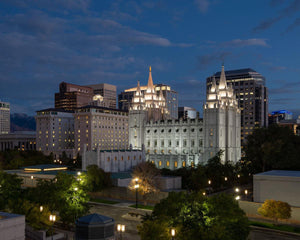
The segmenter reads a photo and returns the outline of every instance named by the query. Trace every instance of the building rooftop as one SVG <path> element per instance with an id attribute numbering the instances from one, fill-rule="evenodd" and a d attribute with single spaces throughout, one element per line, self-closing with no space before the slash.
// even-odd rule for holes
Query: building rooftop
<path id="1" fill-rule="evenodd" d="M 128 113 L 128 111 L 122 110 L 111 108 L 96 106 L 91 105 L 87 105 L 82 107 L 76 108 L 77 111 L 83 109 L 96 109 L 104 111 L 102 112 L 106 111 L 110 111 L 121 112 Z"/>
<path id="2" fill-rule="evenodd" d="M 22 216 L 22 215 L 10 213 L 4 212 L 0 212 L 0 220 L 3 219 L 13 218 Z"/>
<path id="3" fill-rule="evenodd" d="M 39 165 L 29 166 L 23 167 L 24 171 L 52 171 L 63 170 L 67 170 L 68 168 L 68 167 L 63 165 L 47 164 L 42 164 L 44 165 Z"/>
<path id="4" fill-rule="evenodd" d="M 273 171 L 269 171 L 256 174 L 253 176 L 271 176 L 288 177 L 300 177 L 300 171 L 295 171 L 279 170 L 271 170 Z"/>
<path id="5" fill-rule="evenodd" d="M 49 109 L 45 109 L 36 111 L 37 113 L 44 112 L 63 112 L 70 113 L 74 113 L 74 111 L 71 111 L 58 108 L 47 108 Z"/>
<path id="6" fill-rule="evenodd" d="M 93 214 L 89 214 L 91 215 L 84 216 L 76 220 L 78 221 L 75 222 L 79 223 L 90 224 L 88 225 L 103 223 L 101 224 L 106 223 L 112 222 L 115 220 L 111 218 L 106 216 L 100 215 L 95 213 Z"/>

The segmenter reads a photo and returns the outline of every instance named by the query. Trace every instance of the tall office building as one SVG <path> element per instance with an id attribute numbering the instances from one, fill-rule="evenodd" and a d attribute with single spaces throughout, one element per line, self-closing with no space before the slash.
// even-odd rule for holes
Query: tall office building
<path id="1" fill-rule="evenodd" d="M 110 108 L 116 109 L 116 106 L 117 90 L 115 85 L 108 84 L 106 83 L 102 83 L 100 84 L 90 85 L 86 86 L 89 87 L 93 89 L 94 95 L 98 95 L 99 96 L 97 97 L 102 99 L 101 104 L 101 106 L 105 107 Z"/>
<path id="2" fill-rule="evenodd" d="M 188 107 L 184 106 L 185 107 L 178 107 L 178 118 L 181 119 L 179 118 L 186 119 L 193 119 L 197 118 L 199 113 L 197 112 L 195 108 Z"/>
<path id="3" fill-rule="evenodd" d="M 0 101 L 0 134 L 8 134 L 10 131 L 10 107 L 9 103 Z"/>
<path id="4" fill-rule="evenodd" d="M 247 136 L 252 133 L 255 127 L 268 127 L 268 90 L 266 86 L 266 82 L 265 78 L 259 73 L 250 68 L 242 69 L 227 71 L 225 72 L 226 76 L 227 84 L 232 86 L 236 95 L 239 107 L 241 111 L 241 142 L 243 146 L 246 142 Z M 212 76 L 207 78 L 206 82 L 207 84 L 207 95 L 209 92 L 209 90 L 212 85 L 213 79 L 215 76 L 216 84 L 219 85 L 220 80 L 221 72 L 217 72 Z"/>
<path id="5" fill-rule="evenodd" d="M 75 130 L 75 150 L 81 154 L 82 154 L 85 145 L 87 151 L 94 150 L 98 148 L 102 150 L 123 150 L 129 148 L 128 141 L 128 112 L 115 109 L 108 108 L 95 106 L 87 106 L 76 109 L 74 114 Z"/>
<path id="6" fill-rule="evenodd" d="M 87 105 L 91 102 L 93 101 L 93 99 L 94 93 L 92 88 L 85 86 L 81 86 L 73 84 L 62 82 L 59 86 L 59 93 L 55 93 L 55 108 L 59 109 L 63 109 L 68 111 L 72 111 L 77 108 L 80 107 Z"/>
<path id="7" fill-rule="evenodd" d="M 164 99 L 165 103 L 164 103 L 168 113 L 168 118 L 173 119 L 177 119 L 178 117 L 178 94 L 176 91 L 172 90 L 170 86 L 165 84 L 156 84 L 152 86 L 154 86 L 155 94 L 158 98 L 161 94 Z M 122 92 L 118 95 L 118 106 L 120 110 L 123 110 L 128 111 L 132 106 L 132 102 L 135 94 L 137 90 L 137 86 L 133 88 L 127 89 Z M 139 86 L 142 95 L 144 96 L 148 87 L 148 85 L 144 86 Z M 152 75 L 151 78 L 152 80 Z"/>
<path id="8" fill-rule="evenodd" d="M 59 159 L 64 151 L 67 155 L 67 156 L 72 158 L 76 156 L 74 150 L 74 119 L 72 111 L 67 111 L 60 109 L 51 108 L 38 111 L 35 117 L 36 121 L 36 149 L 43 152 L 44 154 L 49 155 L 52 151 L 55 159 Z"/>

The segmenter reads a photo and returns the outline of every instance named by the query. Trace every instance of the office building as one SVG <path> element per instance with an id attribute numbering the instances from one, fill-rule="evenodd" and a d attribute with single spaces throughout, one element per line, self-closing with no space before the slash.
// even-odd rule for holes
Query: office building
<path id="1" fill-rule="evenodd" d="M 52 152 L 55 159 L 60 159 L 64 151 L 67 155 L 67 156 L 71 158 L 75 158 L 76 156 L 74 149 L 74 121 L 73 112 L 60 109 L 51 108 L 38 111 L 35 117 L 36 121 L 36 149 L 43 152 L 44 154 L 48 155 Z"/>
<path id="2" fill-rule="evenodd" d="M 97 105 L 99 106 L 116 109 L 116 106 L 117 90 L 115 85 L 113 85 L 105 83 L 101 83 L 101 84 L 90 85 L 86 86 L 89 87 L 93 89 L 93 92 L 97 97 L 94 98 L 93 101 L 98 100 L 98 102 L 101 103 Z"/>
<path id="3" fill-rule="evenodd" d="M 172 90 L 170 86 L 165 84 L 155 84 L 157 85 L 153 85 L 154 91 L 154 98 L 159 98 L 159 96 L 163 97 L 164 99 L 164 104 L 167 110 L 168 117 L 166 118 L 171 119 L 177 119 L 178 117 L 178 94 L 176 91 Z M 122 92 L 118 96 L 118 106 L 120 110 L 123 110 L 128 111 L 130 108 L 135 94 L 137 90 L 137 86 L 133 88 L 127 89 Z M 148 88 L 148 84 L 147 86 L 139 86 L 140 92 L 141 90 L 141 95 L 144 96 Z M 152 80 L 152 76 L 151 74 L 151 78 Z M 149 84 L 149 80 L 148 78 L 148 82 Z"/>
<path id="4" fill-rule="evenodd" d="M 9 103 L 0 101 L 0 134 L 8 134 L 10 131 L 10 107 Z"/>
<path id="5" fill-rule="evenodd" d="M 55 108 L 60 109 L 62 109 L 68 111 L 72 111 L 79 107 L 85 106 L 94 100 L 93 99 L 94 93 L 92 88 L 85 86 L 81 86 L 73 84 L 62 82 L 59 86 L 59 93 L 55 93 Z"/>
<path id="6" fill-rule="evenodd" d="M 181 119 L 179 118 L 186 119 L 194 119 L 198 117 L 198 111 L 197 113 L 196 109 L 189 107 L 178 107 L 178 118 Z"/>
<path id="7" fill-rule="evenodd" d="M 159 115 L 157 109 L 155 104 L 147 104 L 147 95 L 143 95 L 139 83 L 135 93 L 129 113 L 129 144 L 135 149 L 146 149 L 146 160 L 153 162 L 159 168 L 165 168 L 174 169 L 182 167 L 195 166 L 199 163 L 204 163 L 210 158 L 214 156 L 220 150 L 224 150 L 223 161 L 228 161 L 237 162 L 240 158 L 241 154 L 240 141 L 240 112 L 233 88 L 227 85 L 224 69 L 222 67 L 221 85 L 217 86 L 215 82 L 209 91 L 204 109 L 204 119 L 186 119 L 174 120 L 163 119 L 163 114 Z M 146 92 L 151 92 L 151 85 L 152 77 L 150 71 Z"/>
<path id="8" fill-rule="evenodd" d="M 252 133 L 255 127 L 268 127 L 268 90 L 266 86 L 266 80 L 262 75 L 250 68 L 242 69 L 227 71 L 225 72 L 227 84 L 232 86 L 236 95 L 239 107 L 241 111 L 241 136 L 242 146 L 246 143 L 247 136 Z M 221 72 L 217 72 L 212 76 L 207 78 L 206 82 L 207 86 L 207 95 L 212 84 L 214 76 L 218 86 L 220 81 Z"/>
<path id="9" fill-rule="evenodd" d="M 36 132 L 32 131 L 20 131 L 16 132 L 7 134 L 1 134 L 0 137 L 0 151 L 9 150 L 16 150 L 23 151 L 32 150 L 36 150 Z"/>
<path id="10" fill-rule="evenodd" d="M 268 115 L 269 125 L 274 123 L 278 123 L 282 121 L 283 120 L 292 120 L 293 118 L 293 113 L 289 111 L 285 110 L 281 110 L 277 111 L 273 111 L 271 114 Z"/>
<path id="11" fill-rule="evenodd" d="M 127 149 L 129 148 L 128 141 L 128 112 L 115 109 L 93 106 L 87 106 L 76 109 L 74 115 L 75 139 L 75 148 L 76 152 L 82 153 L 84 149 L 84 145 L 86 145 L 86 151 L 94 150 L 98 147 L 102 150 L 112 150 Z"/>

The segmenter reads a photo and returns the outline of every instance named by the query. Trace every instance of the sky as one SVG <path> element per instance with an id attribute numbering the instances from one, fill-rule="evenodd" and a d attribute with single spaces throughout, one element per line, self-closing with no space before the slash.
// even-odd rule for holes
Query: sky
<path id="1" fill-rule="evenodd" d="M 63 81 L 81 85 L 107 83 L 116 85 L 118 93 L 127 88 L 135 87 L 139 79 L 142 86 L 147 84 L 149 66 L 152 65 L 153 84 L 162 83 L 170 85 L 179 94 L 179 105 L 194 107 L 202 114 L 202 106 L 205 100 L 205 82 L 207 77 L 220 70 L 223 62 L 226 70 L 245 68 L 251 68 L 266 77 L 266 84 L 269 90 L 269 112 L 283 109 L 292 111 L 295 119 L 300 113 L 300 63 L 299 59 L 300 53 L 300 0 L 294 0 L 189 0 L 141 1 L 125 0 L 1 0 L 0 5 L 0 99 L 11 103 L 11 113 L 24 113 L 33 116 L 37 110 L 54 107 L 54 95 L 59 89 L 59 83 Z"/>

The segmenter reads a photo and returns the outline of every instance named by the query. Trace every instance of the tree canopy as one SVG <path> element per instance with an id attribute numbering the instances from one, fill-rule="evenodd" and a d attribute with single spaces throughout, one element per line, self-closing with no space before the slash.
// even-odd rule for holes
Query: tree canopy
<path id="1" fill-rule="evenodd" d="M 247 139 L 247 144 L 245 148 L 245 161 L 251 163 L 250 169 L 252 173 L 262 172 L 274 169 L 289 170 L 300 170 L 300 136 L 296 136 L 289 128 L 280 126 L 273 124 L 267 128 L 263 128 L 255 129 L 252 135 L 249 135 Z"/>
<path id="2" fill-rule="evenodd" d="M 207 239 L 238 240 L 247 239 L 249 229 L 248 220 L 244 213 L 239 207 L 233 196 L 222 194 L 213 196 L 208 198 L 199 193 L 192 193 L 190 194 L 182 192 L 177 193 L 173 192 L 154 207 L 152 214 L 145 217 L 141 225 L 138 226 L 138 230 L 142 240 L 158 239 L 165 240 L 170 239 L 170 229 L 175 228 L 177 233 L 175 238 L 180 240 Z"/>
<path id="3" fill-rule="evenodd" d="M 149 162 L 143 162 L 135 166 L 135 167 L 132 174 L 133 177 L 131 182 L 129 186 L 130 189 L 134 189 L 134 187 L 136 183 L 136 179 L 138 179 L 137 185 L 138 184 L 139 186 L 138 191 L 143 195 L 159 191 L 156 184 L 156 178 L 161 175 L 160 174 L 160 170 L 155 167 L 155 165 Z"/>
<path id="4" fill-rule="evenodd" d="M 273 200 L 266 200 L 263 204 L 258 210 L 258 213 L 265 217 L 268 217 L 274 219 L 276 223 L 278 220 L 279 219 L 289 219 L 291 216 L 291 208 L 289 204 L 285 202 Z"/>

